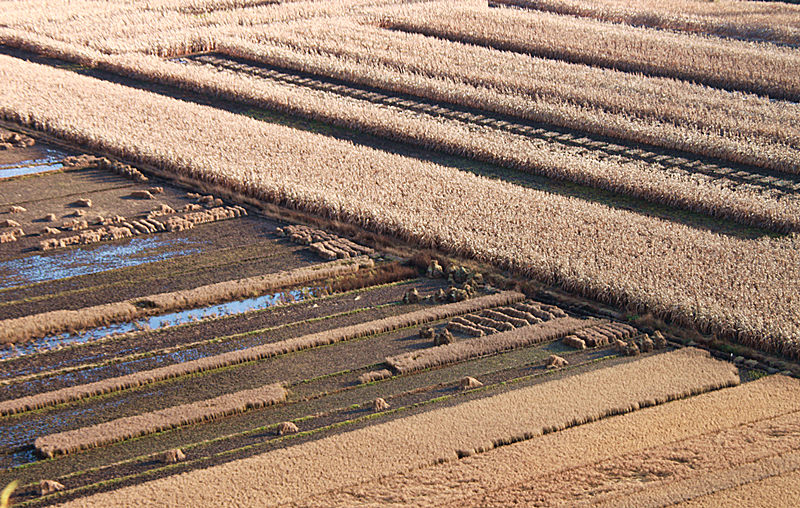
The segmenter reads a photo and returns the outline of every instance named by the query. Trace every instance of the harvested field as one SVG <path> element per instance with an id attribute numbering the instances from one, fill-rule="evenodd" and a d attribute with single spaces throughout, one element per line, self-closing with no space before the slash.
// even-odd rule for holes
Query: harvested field
<path id="1" fill-rule="evenodd" d="M 392 155 L 334 140 L 263 123 L 47 68 L 4 58 L 3 73 L 9 83 L 31 71 L 53 77 L 35 81 L 39 89 L 57 81 L 59 86 L 33 97 L 6 97 L 6 113 L 20 119 L 20 111 L 50 119 L 50 129 L 72 139 L 99 140 L 106 148 L 139 154 L 135 157 L 160 164 L 172 159 L 175 172 L 201 175 L 246 193 L 331 214 L 403 236 L 511 265 L 548 284 L 559 280 L 566 289 L 614 303 L 652 311 L 708 331 L 716 330 L 743 343 L 782 354 L 796 355 L 798 305 L 792 298 L 797 265 L 792 238 L 743 241 L 592 204 L 566 199 L 464 174 L 452 169 Z M 131 105 L 126 111 L 180 118 L 188 113 L 207 116 L 208 129 L 219 129 L 215 136 L 165 127 L 159 134 L 160 143 L 153 147 L 149 135 L 142 139 L 133 116 L 118 116 L 119 108 L 101 113 L 94 108 L 97 92 Z M 441 209 L 452 209 L 452 178 L 459 180 L 463 213 L 442 223 L 434 222 Z M 275 160 L 285 158 L 284 174 L 243 176 L 263 160 Z M 273 153 L 264 142 L 243 146 L 255 139 L 275 139 L 277 144 L 302 143 L 292 155 Z M 202 169 L 174 158 L 172 149 L 185 151 L 197 153 L 205 162 Z M 83 122 L 91 114 L 119 120 L 96 133 Z M 620 252 L 628 251 L 654 276 L 641 279 Z M 296 155 L 311 146 L 325 149 L 299 164 Z M 524 224 L 500 220 L 510 212 L 505 203 L 515 203 L 514 216 L 526 219 Z M 221 156 L 219 145 L 235 146 L 236 161 Z M 68 99 L 69 106 L 52 109 L 52 103 L 59 94 Z M 597 239 L 588 248 L 579 240 L 584 234 Z M 237 133 L 236 141 L 212 143 L 210 138 L 228 139 Z M 106 137 L 109 127 L 123 135 L 113 139 Z M 509 225 L 502 230 L 489 226 L 498 220 Z M 147 155 L 136 148 L 139 142 L 151 147 Z M 401 202 L 392 197 L 402 187 L 405 197 Z M 377 181 L 371 176 L 379 167 L 386 167 Z M 340 158 L 346 155 L 349 165 L 343 169 Z M 677 241 L 682 247 L 678 251 L 668 247 Z M 95 92 L 79 97 L 90 85 Z M 241 176 L 235 178 L 233 168 L 241 168 Z M 170 146 L 159 158 L 152 155 Z M 36 97 L 51 97 L 46 103 Z M 526 239 L 537 237 L 535 245 Z M 567 249 L 572 257 L 561 256 Z"/>
<path id="2" fill-rule="evenodd" d="M 0 415 L 8 415 L 82 399 L 102 394 L 150 384 L 177 377 L 254 361 L 274 356 L 349 340 L 440 320 L 492 306 L 505 305 L 524 299 L 524 295 L 513 292 L 504 292 L 461 302 L 444 305 L 411 313 L 281 341 L 195 360 L 188 361 L 165 367 L 96 382 L 29 396 L 13 400 L 0 402 Z"/>
<path id="3" fill-rule="evenodd" d="M 676 0 L 639 2 L 566 0 L 265 0 L 2 0 L 0 11 L 0 405 L 0 486 L 14 485 L 12 506 L 288 505 L 307 506 L 642 506 L 782 503 L 800 469 L 799 384 L 800 318 L 800 9 L 780 2 Z"/>
<path id="4" fill-rule="evenodd" d="M 729 366 L 694 350 L 683 351 L 646 359 L 613 369 L 602 370 L 509 393 L 376 426 L 234 462 L 227 465 L 180 475 L 164 480 L 158 480 L 115 492 L 115 496 L 133 496 L 141 500 L 152 499 L 155 492 L 186 503 L 216 504 L 221 502 L 248 503 L 247 499 L 270 499 L 273 504 L 297 502 L 307 496 L 368 481 L 386 474 L 402 472 L 444 460 L 454 461 L 459 450 L 490 449 L 497 444 L 525 436 L 532 437 L 540 434 L 544 428 L 557 429 L 629 410 L 642 404 L 653 404 L 737 383 L 738 379 Z M 234 488 L 236 479 L 269 474 L 273 481 L 254 485 L 245 492 Z M 622 386 L 617 375 L 622 369 L 642 380 L 634 386 Z M 80 506 L 99 506 L 111 499 L 106 493 L 81 500 Z M 555 396 L 573 383 L 580 388 L 569 393 L 583 393 L 580 399 L 566 399 Z M 335 470 L 318 462 L 320 455 L 338 465 Z M 382 443 L 377 453 L 366 453 L 370 443 Z M 449 427 L 445 434 L 440 431 L 444 423 Z M 205 489 L 197 490 L 193 485 L 205 485 Z M 416 447 L 409 447 L 408 442 L 416 442 Z"/>
<path id="5" fill-rule="evenodd" d="M 0 343 L 11 343 L 20 342 L 71 329 L 84 329 L 115 321 L 127 321 L 143 316 L 206 305 L 216 302 L 256 295 L 284 287 L 326 279 L 355 272 L 363 267 L 372 267 L 372 261 L 368 257 L 355 260 L 301 268 L 291 271 L 246 279 L 230 281 L 184 291 L 153 295 L 146 298 L 87 308 L 75 311 L 55 311 L 3 321 L 3 332 L 0 336 Z"/>
<path id="6" fill-rule="evenodd" d="M 624 460 L 629 457 L 647 457 L 651 450 L 680 450 L 684 441 L 712 449 L 723 457 L 725 442 L 714 438 L 726 434 L 746 439 L 736 444 L 747 448 L 746 435 L 755 435 L 755 428 L 768 429 L 775 417 L 797 422 L 797 380 L 778 377 L 771 377 L 734 388 L 722 390 L 611 418 L 498 448 L 460 460 L 397 474 L 350 487 L 339 488 L 317 496 L 298 499 L 297 503 L 309 506 L 367 506 L 379 501 L 383 505 L 448 506 L 506 506 L 517 501 L 573 504 L 579 501 L 569 495 L 577 489 L 584 497 L 594 492 L 590 484 L 577 482 L 571 476 L 573 468 L 591 475 L 588 482 L 603 474 L 616 484 L 627 470 L 610 470 L 601 466 L 607 461 Z M 668 467 L 691 469 L 687 465 L 707 458 L 690 454 L 682 465 L 680 454 L 665 462 L 656 461 L 654 468 L 639 471 L 645 475 L 654 475 Z M 638 479 L 620 486 L 645 487 Z M 604 491 L 602 484 L 597 486 L 597 495 Z M 555 485 L 569 490 L 550 490 Z M 752 451 L 759 449 L 754 443 Z"/>
<path id="7" fill-rule="evenodd" d="M 36 440 L 35 445 L 38 453 L 51 458 L 58 454 L 64 454 L 99 446 L 152 433 L 160 432 L 179 426 L 207 421 L 284 401 L 287 396 L 286 390 L 279 384 L 273 384 L 264 387 L 225 395 L 212 399 L 174 407 L 150 413 L 146 413 L 75 430 L 41 437 Z"/>

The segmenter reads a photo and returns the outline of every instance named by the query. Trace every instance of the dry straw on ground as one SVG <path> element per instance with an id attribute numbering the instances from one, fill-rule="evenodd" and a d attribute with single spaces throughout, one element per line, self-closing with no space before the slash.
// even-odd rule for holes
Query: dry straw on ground
<path id="1" fill-rule="evenodd" d="M 403 238 L 507 266 L 547 283 L 559 284 L 566 290 L 643 313 L 648 311 L 752 346 L 797 357 L 800 334 L 800 251 L 797 237 L 741 239 L 575 199 L 571 199 L 465 173 L 449 167 L 387 153 L 324 136 L 261 122 L 220 110 L 176 100 L 51 68 L 0 56 L 0 78 L 9 85 L 0 89 L 1 116 L 46 129 L 51 133 L 182 174 L 225 185 L 234 191 L 364 225 L 371 230 L 389 232 Z M 206 126 L 202 132 L 188 126 L 199 122 Z M 151 119 L 147 129 L 142 129 L 141 118 Z"/>
<path id="2" fill-rule="evenodd" d="M 51 434 L 37 438 L 34 443 L 38 453 L 47 457 L 71 453 L 149 434 L 160 432 L 181 426 L 208 421 L 281 402 L 287 398 L 287 392 L 280 383 L 276 383 L 266 386 L 224 395 L 215 398 L 135 415 L 69 431 Z"/>
<path id="3" fill-rule="evenodd" d="M 450 344 L 410 352 L 387 358 L 386 363 L 398 373 L 405 374 L 420 370 L 464 361 L 478 357 L 510 350 L 561 338 L 578 330 L 595 325 L 597 321 L 567 317 L 555 319 L 535 326 L 529 326 L 512 330 L 455 342 Z"/>
<path id="4" fill-rule="evenodd" d="M 375 263 L 367 257 L 341 261 L 335 261 L 243 279 L 222 282 L 194 288 L 75 310 L 59 310 L 0 321 L 0 343 L 14 343 L 65 331 L 85 329 L 121 321 L 129 321 L 140 317 L 213 304 L 219 302 L 251 297 L 281 288 L 356 273 L 359 269 L 372 267 Z"/>
<path id="5" fill-rule="evenodd" d="M 153 383 L 186 375 L 258 360 L 296 351 L 358 338 L 440 320 L 494 306 L 506 305 L 525 299 L 523 294 L 509 291 L 461 302 L 438 306 L 409 313 L 288 339 L 240 350 L 220 354 L 118 377 L 36 394 L 12 400 L 0 401 L 0 415 L 7 415 L 78 400 L 102 394 Z"/>
<path id="6" fill-rule="evenodd" d="M 489 449 L 517 438 L 539 436 L 545 429 L 553 430 L 640 408 L 644 404 L 652 404 L 738 383 L 738 377 L 732 365 L 711 359 L 708 354 L 695 350 L 682 350 L 630 363 L 516 390 L 491 397 L 419 414 L 213 467 L 194 471 L 81 499 L 72 506 L 106 506 L 111 499 L 135 499 L 145 505 L 169 498 L 177 504 L 212 506 L 223 504 L 250 506 L 270 504 L 296 503 L 309 496 L 374 480 L 380 477 L 414 470 L 440 461 L 458 459 L 457 450 Z M 539 460 L 548 465 L 559 461 Z M 269 482 L 257 480 L 269 477 Z"/>

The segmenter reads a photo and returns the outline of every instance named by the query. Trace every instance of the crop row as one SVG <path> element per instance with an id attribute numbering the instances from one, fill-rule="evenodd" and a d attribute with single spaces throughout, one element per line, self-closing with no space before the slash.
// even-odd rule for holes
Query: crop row
<path id="1" fill-rule="evenodd" d="M 460 455 L 489 450 L 496 446 L 630 411 L 718 388 L 739 384 L 736 369 L 728 364 L 711 359 L 708 354 L 694 350 L 680 350 L 605 369 L 602 369 L 436 410 L 231 462 L 80 500 L 81 506 L 101 506 L 111 498 L 142 498 L 145 491 L 154 492 L 179 504 L 213 506 L 221 503 L 246 504 L 246 498 L 264 500 L 277 505 L 297 503 L 307 496 L 362 483 L 384 476 L 411 471 L 440 462 L 454 460 Z M 245 483 L 249 489 L 232 488 Z"/>
<path id="2" fill-rule="evenodd" d="M 588 157 L 585 150 L 492 128 L 476 128 L 477 124 L 380 105 L 370 102 L 257 78 L 244 73 L 196 65 L 185 65 L 145 56 L 128 59 L 123 63 L 98 53 L 73 51 L 65 46 L 39 39 L 31 49 L 135 78 L 159 82 L 210 95 L 355 129 L 394 140 L 498 164 L 518 170 L 609 190 L 654 202 L 724 218 L 780 232 L 800 230 L 800 203 L 789 194 L 780 197 L 745 185 L 730 186 L 717 184 L 712 178 L 638 161 Z M 258 54 L 258 48 L 239 43 L 240 50 L 253 55 Z M 12 38 L 11 45 L 23 44 L 20 40 Z"/>
<path id="3" fill-rule="evenodd" d="M 218 397 L 118 419 L 69 431 L 46 435 L 36 439 L 35 446 L 39 453 L 47 457 L 70 453 L 162 431 L 185 425 L 204 422 L 281 402 L 287 398 L 287 392 L 281 384 L 277 383 L 257 388 L 223 395 Z"/>
<path id="4" fill-rule="evenodd" d="M 86 329 L 114 322 L 130 321 L 145 316 L 198 307 L 215 303 L 260 295 L 275 289 L 351 274 L 364 267 L 372 267 L 375 263 L 365 256 L 341 261 L 336 261 L 242 279 L 221 282 L 190 289 L 152 295 L 146 297 L 73 310 L 58 310 L 0 321 L 0 343 L 14 343 L 61 332 L 67 330 Z"/>
<path id="5" fill-rule="evenodd" d="M 722 88 L 758 93 L 797 101 L 800 96 L 800 56 L 793 50 L 746 42 L 725 40 L 604 22 L 543 12 L 487 8 L 485 3 L 479 4 L 458 0 L 423 6 L 414 5 L 393 10 L 380 19 L 381 26 L 494 48 L 589 65 L 691 81 Z"/>
<path id="6" fill-rule="evenodd" d="M 770 2 L 727 0 L 710 2 L 690 0 L 639 0 L 634 4 L 625 0 L 491 0 L 491 3 L 535 9 L 569 15 L 593 18 L 609 22 L 721 36 L 739 39 L 751 39 L 757 41 L 769 41 L 792 45 L 800 45 L 800 30 L 797 25 L 800 18 L 800 8 L 785 2 Z"/>
<path id="7" fill-rule="evenodd" d="M 250 35 L 252 42 L 232 38 L 218 41 L 217 49 L 236 56 L 253 59 L 272 65 L 315 73 L 367 86 L 377 87 L 558 126 L 732 161 L 790 173 L 798 173 L 797 152 L 800 145 L 800 104 L 772 102 L 767 98 L 713 89 L 692 83 L 551 60 L 370 26 L 343 19 L 329 19 L 277 25 Z"/>
<path id="8" fill-rule="evenodd" d="M 0 402 L 0 415 L 8 415 L 122 390 L 154 383 L 182 376 L 258 360 L 278 355 L 373 335 L 411 326 L 424 324 L 491 307 L 510 304 L 524 299 L 524 294 L 508 291 L 404 314 L 274 342 L 149 370 L 48 392 L 40 393 L 12 400 Z"/>
<path id="9" fill-rule="evenodd" d="M 210 107 L 193 104 L 62 70 L 0 56 L 0 79 L 9 85 L 0 89 L 0 115 L 94 149 L 101 149 L 137 163 L 154 164 L 173 174 L 208 181 L 252 197 L 359 224 L 372 231 L 387 232 L 412 242 L 496 263 L 550 284 L 559 284 L 566 290 L 642 314 L 647 312 L 762 349 L 797 357 L 800 353 L 800 295 L 796 290 L 800 269 L 798 237 L 742 239 L 601 205 L 476 176 L 455 168 L 353 144 L 346 141 L 255 120 Z M 149 129 L 141 130 L 141 118 L 151 118 Z M 200 122 L 207 127 L 201 132 L 189 127 Z M 267 160 L 270 170 L 260 170 Z"/>
<path id="10" fill-rule="evenodd" d="M 511 506 L 517 504 L 565 505 L 588 504 L 608 506 L 666 506 L 683 499 L 647 498 L 647 493 L 662 488 L 663 475 L 673 474 L 685 481 L 688 493 L 724 484 L 704 477 L 703 473 L 722 465 L 744 446 L 747 454 L 741 458 L 744 464 L 752 464 L 758 456 L 774 457 L 770 442 L 780 441 L 784 449 L 790 445 L 800 410 L 797 380 L 780 376 L 770 376 L 753 382 L 638 411 L 501 447 L 461 460 L 435 464 L 411 471 L 407 470 L 295 500 L 297 505 L 323 507 L 344 506 L 350 507 L 386 505 L 387 491 L 408 506 Z M 638 499 L 619 499 L 607 494 L 640 488 L 644 495 Z M 751 489 L 752 496 L 741 496 L 755 506 L 761 502 L 761 490 Z M 755 428 L 766 434 L 761 440 L 748 444 Z M 781 505 L 781 498 L 776 496 L 772 505 Z M 644 371 L 642 381 L 650 382 Z M 496 418 L 486 425 L 498 424 Z"/>

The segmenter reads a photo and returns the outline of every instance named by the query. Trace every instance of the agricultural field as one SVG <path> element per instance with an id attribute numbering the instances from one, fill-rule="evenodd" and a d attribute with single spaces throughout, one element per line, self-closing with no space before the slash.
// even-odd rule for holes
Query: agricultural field
<path id="1" fill-rule="evenodd" d="M 795 506 L 800 458 L 800 11 L 793 3 L 735 0 L 489 0 L 0 0 L 0 491 L 0 507 L 211 506 Z"/>

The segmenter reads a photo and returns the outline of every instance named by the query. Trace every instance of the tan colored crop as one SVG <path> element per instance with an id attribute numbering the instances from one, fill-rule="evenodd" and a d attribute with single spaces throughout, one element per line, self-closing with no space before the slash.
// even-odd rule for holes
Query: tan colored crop
<path id="1" fill-rule="evenodd" d="M 83 399 L 97 395 L 149 384 L 186 375 L 263 359 L 287 353 L 386 332 L 411 326 L 424 324 L 491 307 L 510 304 L 524 299 L 524 294 L 508 291 L 460 302 L 442 305 L 409 313 L 288 339 L 240 350 L 220 354 L 103 380 L 0 402 L 0 415 L 7 415 Z"/>
<path id="2" fill-rule="evenodd" d="M 40 454 L 47 457 L 75 452 L 166 430 L 181 426 L 204 422 L 281 402 L 287 398 L 287 392 L 281 384 L 277 383 L 257 388 L 223 395 L 215 398 L 139 414 L 69 431 L 51 434 L 37 438 L 34 444 Z"/>
<path id="3" fill-rule="evenodd" d="M 470 174 L 457 169 L 360 146 L 329 137 L 265 123 L 238 115 L 7 57 L 0 57 L 0 79 L 9 86 L 0 88 L 0 116 L 42 128 L 55 135 L 143 163 L 154 164 L 177 175 L 188 175 L 223 185 L 243 194 L 359 224 L 373 231 L 384 231 L 417 243 L 492 262 L 569 291 L 641 313 L 648 312 L 756 347 L 798 358 L 800 348 L 800 237 L 741 239 L 572 198 L 568 198 Z M 141 129 L 141 118 L 151 118 L 148 130 Z M 206 126 L 202 132 L 189 127 L 199 122 Z M 261 169 L 270 160 L 270 171 Z"/>
<path id="4" fill-rule="evenodd" d="M 521 438 L 530 438 L 551 431 L 638 409 L 642 405 L 656 404 L 713 389 L 738 384 L 738 375 L 732 365 L 711 359 L 706 352 L 687 349 L 650 357 L 637 361 L 512 391 L 446 408 L 439 409 L 274 451 L 261 455 L 81 499 L 74 505 L 99 506 L 109 502 L 109 494 L 118 499 L 135 498 L 155 503 L 160 499 L 170 499 L 179 505 L 208 506 L 231 504 L 248 506 L 297 502 L 305 497 L 334 489 L 365 483 L 380 477 L 409 471 L 441 461 L 457 459 L 459 452 L 486 449 Z M 247 480 L 266 477 L 270 478 L 269 482 Z"/>
<path id="5" fill-rule="evenodd" d="M 0 321 L 0 343 L 16 343 L 68 330 L 85 329 L 115 322 L 129 321 L 145 316 L 209 305 L 219 302 L 255 296 L 280 288 L 355 273 L 361 268 L 374 266 L 374 261 L 365 257 L 336 261 L 242 279 L 221 282 L 199 287 L 74 310 L 58 310 Z"/>
<path id="6" fill-rule="evenodd" d="M 598 321 L 566 317 L 552 320 L 538 325 L 522 327 L 508 331 L 460 341 L 435 347 L 410 352 L 387 358 L 386 363 L 398 373 L 404 374 L 433 367 L 455 363 L 486 355 L 493 354 L 561 338 L 580 329 L 588 327 L 598 323 Z"/>
<path id="7" fill-rule="evenodd" d="M 484 4 L 459 1 L 397 7 L 379 19 L 381 26 L 495 48 L 572 62 L 697 82 L 712 86 L 770 95 L 771 97 L 795 100 L 800 96 L 800 56 L 796 51 L 763 44 L 718 39 L 604 22 L 537 11 L 489 8 Z"/>
<path id="8" fill-rule="evenodd" d="M 599 421 L 502 447 L 466 458 L 416 470 L 403 471 L 366 482 L 358 482 L 312 497 L 293 499 L 296 504 L 304 506 L 417 506 L 421 507 L 490 506 L 511 506 L 515 501 L 525 505 L 578 506 L 600 502 L 605 491 L 649 490 L 658 486 L 658 473 L 664 473 L 668 480 L 681 473 L 701 480 L 705 471 L 723 467 L 725 460 L 748 462 L 771 452 L 767 442 L 776 440 L 776 453 L 796 446 L 796 430 L 800 408 L 799 387 L 796 379 L 772 376 L 729 389 L 721 390 Z M 610 506 L 628 506 L 617 499 L 609 498 Z M 746 439 L 760 435 L 757 443 L 748 443 Z M 790 433 L 781 439 L 775 436 L 788 429 Z M 701 482 L 704 487 L 714 487 L 714 482 Z M 696 455 L 693 451 L 710 455 Z"/>
<path id="9" fill-rule="evenodd" d="M 666 78 L 657 78 L 533 57 L 363 25 L 344 19 L 325 19 L 279 25 L 255 33 L 256 45 L 234 39 L 218 42 L 218 49 L 230 54 L 278 66 L 313 72 L 364 85 L 378 87 L 530 120 L 700 154 L 791 173 L 800 172 L 797 160 L 800 144 L 800 106 L 794 103 L 772 102 L 767 98 L 724 91 Z"/>
<path id="10" fill-rule="evenodd" d="M 709 495 L 695 498 L 678 506 L 682 508 L 718 508 L 724 506 L 733 507 L 750 506 L 758 506 L 773 507 L 780 506 L 788 500 L 800 499 L 800 469 L 780 475 L 773 476 L 757 481 L 740 485 L 731 489 L 719 491 Z"/>
<path id="11" fill-rule="evenodd" d="M 785 2 L 771 2 L 728 0 L 716 0 L 712 2 L 701 0 L 638 0 L 634 4 L 627 0 L 492 0 L 493 3 L 513 5 L 570 15 L 593 18 L 616 23 L 623 23 L 696 33 L 717 35 L 724 37 L 764 40 L 796 45 L 800 43 L 800 8 Z"/>

